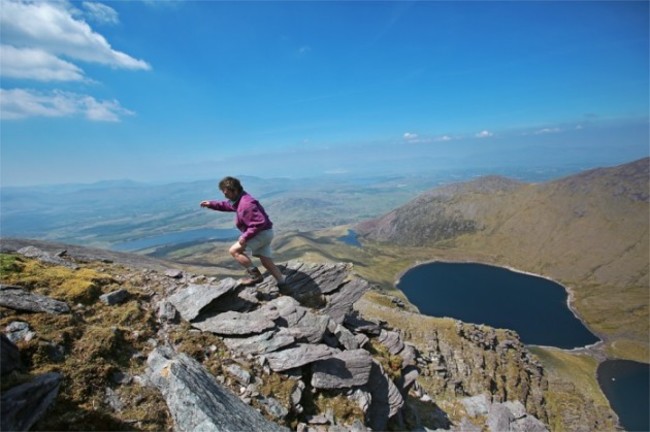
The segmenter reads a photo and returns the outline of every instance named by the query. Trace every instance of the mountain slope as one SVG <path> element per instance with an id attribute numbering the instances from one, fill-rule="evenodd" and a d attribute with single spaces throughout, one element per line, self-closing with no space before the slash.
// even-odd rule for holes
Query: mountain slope
<path id="1" fill-rule="evenodd" d="M 513 267 L 551 277 L 564 284 L 573 293 L 572 304 L 588 325 L 602 337 L 619 340 L 618 350 L 625 344 L 635 345 L 633 356 L 647 362 L 648 314 L 649 163 L 650 159 L 646 158 L 616 167 L 595 169 L 547 183 L 528 184 L 497 177 L 487 177 L 430 191 L 380 218 L 356 225 L 357 232 L 367 241 L 396 244 L 406 247 L 423 247 L 423 259 L 441 259 L 462 254 L 466 259 Z"/>

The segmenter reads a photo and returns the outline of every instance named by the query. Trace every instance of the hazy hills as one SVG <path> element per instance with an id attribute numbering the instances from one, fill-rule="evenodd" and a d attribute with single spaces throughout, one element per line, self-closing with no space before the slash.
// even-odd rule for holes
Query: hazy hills
<path id="1" fill-rule="evenodd" d="M 645 158 L 631 163 L 611 168 L 600 168 L 552 181 L 535 184 L 519 182 L 500 177 L 488 177 L 431 190 L 381 217 L 357 225 L 356 230 L 366 241 L 408 247 L 418 246 L 430 251 L 428 259 L 452 257 L 510 266 L 551 277 L 561 282 L 573 292 L 573 305 L 591 328 L 607 340 L 618 340 L 609 347 L 616 350 L 626 350 L 628 355 L 647 361 L 648 342 L 649 192 L 649 159 Z"/>

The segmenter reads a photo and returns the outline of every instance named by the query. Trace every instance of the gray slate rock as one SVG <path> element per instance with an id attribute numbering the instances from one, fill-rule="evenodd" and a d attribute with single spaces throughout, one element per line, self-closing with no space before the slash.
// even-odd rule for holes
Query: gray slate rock
<path id="1" fill-rule="evenodd" d="M 120 289 L 100 296 L 100 300 L 110 306 L 122 303 L 127 299 L 129 295 L 128 291 L 124 289 Z"/>
<path id="2" fill-rule="evenodd" d="M 5 329 L 6 335 L 14 344 L 22 340 L 28 341 L 32 339 L 36 335 L 30 328 L 28 323 L 23 321 L 12 321 Z"/>
<path id="3" fill-rule="evenodd" d="M 191 323 L 193 326 L 203 331 L 208 331 L 220 335 L 244 335 L 259 334 L 271 329 L 275 328 L 275 323 L 257 313 L 244 313 L 233 311 L 229 311 L 207 319 L 203 321 Z"/>
<path id="4" fill-rule="evenodd" d="M 546 425 L 541 421 L 533 416 L 529 415 L 516 420 L 510 424 L 510 432 L 548 432 Z"/>
<path id="5" fill-rule="evenodd" d="M 390 354 L 395 355 L 401 352 L 404 347 L 404 344 L 398 332 L 384 330 L 382 329 L 379 336 L 377 340 L 385 346 L 389 350 Z"/>
<path id="6" fill-rule="evenodd" d="M 186 288 L 180 290 L 168 298 L 168 301 L 171 302 L 181 315 L 184 320 L 191 321 L 197 317 L 202 309 L 221 296 L 231 291 L 237 286 L 237 282 L 232 278 L 226 278 L 216 285 L 212 285 L 208 284 L 204 285 L 191 284 Z"/>
<path id="7" fill-rule="evenodd" d="M 51 254 L 38 248 L 34 246 L 25 246 L 16 251 L 23 256 L 36 259 L 41 262 L 63 266 L 77 270 L 79 266 L 56 255 Z M 66 254 L 64 253 L 62 256 Z"/>
<path id="8" fill-rule="evenodd" d="M 0 305 L 15 310 L 33 312 L 41 312 L 55 314 L 69 313 L 71 308 L 64 302 L 56 300 L 46 296 L 32 293 L 18 286 L 4 285 L 0 285 Z"/>
<path id="9" fill-rule="evenodd" d="M 224 338 L 223 340 L 230 350 L 242 355 L 246 355 L 251 354 L 256 355 L 270 353 L 288 346 L 294 343 L 295 339 L 286 328 L 282 328 L 278 331 L 272 330 L 253 336 L 246 338 Z"/>
<path id="10" fill-rule="evenodd" d="M 322 309 L 322 313 L 328 314 L 335 322 L 340 324 L 344 321 L 346 316 L 352 312 L 353 304 L 361 298 L 365 292 L 370 289 L 368 282 L 358 277 L 355 277 L 344 283 L 339 290 L 330 295 L 326 296 L 327 301 L 327 305 Z"/>
<path id="11" fill-rule="evenodd" d="M 508 408 L 502 404 L 497 403 L 491 405 L 487 417 L 486 422 L 489 431 L 494 432 L 500 432 L 509 431 L 510 427 L 510 423 L 514 420 L 514 416 Z"/>
<path id="12" fill-rule="evenodd" d="M 305 365 L 319 360 L 323 360 L 329 358 L 340 351 L 323 344 L 300 344 L 296 347 L 276 352 L 265 355 L 271 369 L 276 372 L 283 371 Z"/>
<path id="13" fill-rule="evenodd" d="M 166 276 L 173 279 L 181 279 L 183 276 L 183 272 L 180 270 L 174 269 L 170 269 L 165 271 L 165 276 Z"/>
<path id="14" fill-rule="evenodd" d="M 55 373 L 48 373 L 39 376 L 28 382 L 12 388 L 3 393 L 0 399 L 0 430 L 5 431 L 27 431 L 40 419 L 56 398 L 62 378 L 61 374 Z"/>
<path id="15" fill-rule="evenodd" d="M 331 264 L 314 264 L 298 263 L 294 262 L 287 265 L 285 272 L 291 291 L 299 297 L 303 293 L 315 290 L 323 294 L 327 294 L 336 290 L 346 281 L 352 268 L 350 264 L 343 263 Z"/>
<path id="16" fill-rule="evenodd" d="M 362 388 L 371 394 L 371 404 L 367 413 L 367 424 L 374 430 L 386 430 L 389 419 L 398 413 L 404 405 L 404 401 L 399 390 L 384 372 L 381 366 L 377 361 L 373 360 L 369 383 Z"/>
<path id="17" fill-rule="evenodd" d="M 327 359 L 318 361 L 313 363 L 312 368 L 313 373 L 311 383 L 313 388 L 324 389 L 347 388 L 358 386 L 362 386 L 368 383 L 369 378 L 372 365 L 372 357 L 366 350 L 360 349 L 355 350 L 344 351 L 333 356 Z"/>
<path id="18" fill-rule="evenodd" d="M 18 347 L 3 334 L 0 334 L 0 375 L 5 375 L 20 367 L 20 353 Z"/>
<path id="19" fill-rule="evenodd" d="M 241 367 L 235 364 L 231 364 L 226 367 L 225 370 L 238 382 L 243 385 L 247 385 L 251 383 L 252 378 L 250 372 L 246 371 Z"/>
<path id="20" fill-rule="evenodd" d="M 474 417 L 487 414 L 491 405 L 491 402 L 486 394 L 478 395 L 461 399 L 461 402 L 465 409 L 465 410 L 470 417 Z"/>
<path id="21" fill-rule="evenodd" d="M 288 431 L 288 429 L 267 420 L 258 412 L 244 403 L 227 389 L 219 385 L 213 376 L 199 363 L 185 354 L 177 354 L 165 349 L 157 348 L 149 355 L 147 371 L 149 380 L 161 391 L 174 420 L 175 430 L 193 432 L 224 431 Z"/>
<path id="22" fill-rule="evenodd" d="M 265 411 L 273 418 L 277 420 L 283 420 L 289 415 L 289 410 L 284 406 L 276 399 L 272 397 L 262 397 L 258 399 Z"/>

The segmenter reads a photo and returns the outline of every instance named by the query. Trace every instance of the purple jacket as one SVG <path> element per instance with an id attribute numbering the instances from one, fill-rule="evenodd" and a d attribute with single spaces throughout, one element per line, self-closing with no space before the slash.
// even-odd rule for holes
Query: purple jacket
<path id="1" fill-rule="evenodd" d="M 238 229 L 243 233 L 240 238 L 246 241 L 251 239 L 261 231 L 270 229 L 274 226 L 261 204 L 253 197 L 244 191 L 234 203 L 228 200 L 220 201 L 209 201 L 208 208 L 219 211 L 236 212 L 236 216 L 235 223 Z"/>

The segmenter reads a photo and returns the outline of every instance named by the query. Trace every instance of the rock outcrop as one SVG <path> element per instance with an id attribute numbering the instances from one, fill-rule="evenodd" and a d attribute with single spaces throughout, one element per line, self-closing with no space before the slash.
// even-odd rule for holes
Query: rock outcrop
<path id="1" fill-rule="evenodd" d="M 288 288 L 279 290 L 270 276 L 255 287 L 242 287 L 232 278 L 217 280 L 167 269 L 128 269 L 100 260 L 100 270 L 111 273 L 112 284 L 95 301 L 114 323 L 93 324 L 93 305 L 54 303 L 45 295 L 30 291 L 17 284 L 7 288 L 29 296 L 44 314 L 55 316 L 66 329 L 61 341 L 40 339 L 43 328 L 24 315 L 14 316 L 9 334 L 29 349 L 53 362 L 83 369 L 102 361 L 102 373 L 111 376 L 99 400 L 116 415 L 156 397 L 144 390 L 134 403 L 131 394 L 133 386 L 155 390 L 164 403 L 174 430 L 285 430 L 289 427 L 304 431 L 373 430 L 454 427 L 445 414 L 417 381 L 421 373 L 440 376 L 443 395 L 452 392 L 464 395 L 484 392 L 489 383 L 474 379 L 471 373 L 475 353 L 447 346 L 443 335 L 433 334 L 427 347 L 417 347 L 405 339 L 403 330 L 363 316 L 352 307 L 369 289 L 368 283 L 354 274 L 350 264 L 311 264 L 291 262 L 282 268 L 289 282 Z M 5 418 L 17 429 L 33 424 L 55 398 L 62 375 L 45 375 L 3 393 L 3 430 Z M 538 421 L 524 411 L 523 415 L 494 408 L 495 415 L 482 414 L 488 422 L 515 428 Z M 508 343 L 463 327 L 457 335 L 481 346 L 487 352 L 509 351 Z M 3 374 L 19 367 L 16 346 L 3 336 Z M 540 383 L 519 379 L 531 388 L 521 393 L 524 407 L 534 407 L 531 389 Z M 125 358 L 147 367 L 143 376 L 124 369 Z M 510 402 L 517 393 L 509 389 L 509 394 L 493 394 L 490 403 Z M 436 413 L 436 420 L 425 422 L 418 420 L 417 409 Z M 68 252 L 60 258 L 82 269 L 87 265 Z M 2 306 L 19 314 L 26 308 L 8 300 Z M 132 328 L 136 316 L 144 317 L 139 328 Z M 87 348 L 74 347 L 85 336 Z M 71 326 L 83 324 L 86 319 L 89 326 L 73 330 Z M 44 256 L 28 248 L 35 260 Z M 116 428 L 129 428 L 132 423 L 118 423 Z M 70 359 L 72 355 L 85 356 L 82 361 Z M 113 354 L 118 361 L 105 363 Z M 505 373 L 497 367 L 488 372 Z M 25 387 L 33 398 L 25 398 Z M 44 260 L 45 265 L 61 265 Z M 92 257 L 86 252 L 83 261 Z"/>

